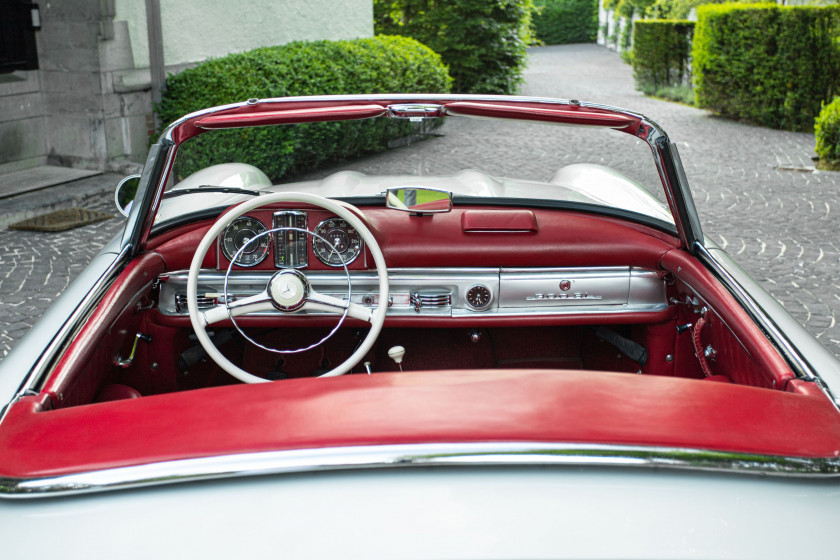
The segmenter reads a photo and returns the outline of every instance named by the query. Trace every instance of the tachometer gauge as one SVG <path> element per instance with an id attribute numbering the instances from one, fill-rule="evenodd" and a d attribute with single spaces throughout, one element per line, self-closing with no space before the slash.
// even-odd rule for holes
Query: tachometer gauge
<path id="1" fill-rule="evenodd" d="M 250 267 L 257 265 L 267 256 L 270 244 L 270 235 L 264 235 L 252 243 L 250 241 L 267 230 L 266 226 L 257 219 L 250 217 L 242 217 L 233 221 L 223 232 L 220 241 L 221 251 L 230 262 L 241 248 L 245 247 L 234 263 L 239 266 Z"/>
<path id="2" fill-rule="evenodd" d="M 333 218 L 322 221 L 314 230 L 315 235 L 312 241 L 312 249 L 318 259 L 328 266 L 337 267 L 353 262 L 361 252 L 363 243 L 358 232 L 343 219 L 337 218 Z"/>

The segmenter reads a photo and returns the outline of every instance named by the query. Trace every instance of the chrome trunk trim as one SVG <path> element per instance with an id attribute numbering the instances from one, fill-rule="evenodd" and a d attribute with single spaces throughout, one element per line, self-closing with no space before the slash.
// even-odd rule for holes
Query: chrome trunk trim
<path id="1" fill-rule="evenodd" d="M 0 499 L 46 498 L 181 483 L 246 477 L 321 472 L 418 467 L 503 466 L 657 468 L 769 476 L 835 478 L 840 476 L 840 459 L 785 457 L 691 449 L 608 445 L 523 442 L 487 442 L 483 443 L 456 443 L 392 445 L 324 448 L 252 453 L 171 461 L 58 476 L 25 479 L 0 477 Z"/>

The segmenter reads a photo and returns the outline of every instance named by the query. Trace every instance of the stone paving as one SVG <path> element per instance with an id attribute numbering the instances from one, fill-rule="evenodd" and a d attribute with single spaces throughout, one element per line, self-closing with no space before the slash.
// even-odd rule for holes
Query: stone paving
<path id="1" fill-rule="evenodd" d="M 124 228 L 125 221 L 114 209 L 112 194 L 102 196 L 85 201 L 84 207 L 113 213 L 116 217 L 106 221 L 59 233 L 46 233 L 0 229 L 0 359 L 4 356 L 37 320 L 56 297 L 60 295 L 105 244 Z"/>
<path id="2" fill-rule="evenodd" d="M 790 311 L 813 334 L 836 355 L 840 356 L 840 328 L 835 321 L 840 308 L 840 243 L 837 238 L 838 187 L 839 173 L 811 172 L 814 143 L 813 135 L 764 129 L 722 119 L 703 110 L 644 97 L 634 90 L 631 70 L 616 54 L 596 45 L 570 45 L 532 49 L 523 94 L 578 99 L 625 107 L 642 113 L 659 123 L 677 141 L 705 230 Z M 122 217 L 58 234 L 0 230 L 0 359 L 105 243 L 124 227 Z M 476 121 L 476 136 L 507 133 L 505 128 L 491 121 Z M 84 207 L 112 211 L 112 200 L 109 194 L 90 198 Z M 358 164 L 358 168 L 375 168 L 382 159 L 374 158 Z M 493 158 L 501 162 L 516 162 L 507 154 Z M 571 153 L 571 160 L 583 155 Z"/>
<path id="3" fill-rule="evenodd" d="M 663 127 L 678 146 L 705 232 L 725 249 L 805 327 L 836 355 L 840 357 L 840 326 L 837 321 L 840 310 L 840 237 L 840 173 L 804 171 L 813 168 L 814 138 L 812 134 L 779 131 L 733 122 L 695 108 L 648 98 L 633 90 L 631 69 L 612 52 L 590 45 L 570 45 L 532 50 L 525 93 L 594 101 L 628 108 L 646 115 Z"/>

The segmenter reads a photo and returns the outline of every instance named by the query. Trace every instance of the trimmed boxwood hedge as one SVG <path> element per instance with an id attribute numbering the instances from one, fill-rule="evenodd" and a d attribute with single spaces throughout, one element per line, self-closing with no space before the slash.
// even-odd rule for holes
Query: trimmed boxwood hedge
<path id="1" fill-rule="evenodd" d="M 532 22 L 533 0 L 374 0 L 374 24 L 376 34 L 402 35 L 415 38 L 441 55 L 453 78 L 453 91 L 460 93 L 493 94 L 515 94 L 522 82 L 522 73 L 526 64 L 526 49 L 532 38 Z"/>
<path id="2" fill-rule="evenodd" d="M 840 97 L 835 97 L 833 101 L 823 107 L 815 122 L 816 152 L 819 157 L 819 168 L 831 170 L 840 170 Z"/>
<path id="3" fill-rule="evenodd" d="M 535 0 L 536 11 L 533 20 L 535 34 L 537 39 L 546 44 L 592 43 L 596 41 L 598 28 L 598 0 Z"/>
<path id="4" fill-rule="evenodd" d="M 693 40 L 692 61 L 697 104 L 727 116 L 770 127 L 794 130 L 811 130 L 822 103 L 837 94 L 840 83 L 840 50 L 837 39 L 840 34 L 840 7 L 780 7 L 775 4 L 743 5 L 726 4 L 700 6 Z"/>
<path id="5" fill-rule="evenodd" d="M 651 19 L 635 21 L 633 32 L 633 48 L 631 60 L 636 88 L 647 94 L 654 94 L 663 87 L 683 85 L 690 80 L 689 58 L 691 47 L 691 37 L 694 27 L 694 22 L 683 20 L 667 20 Z"/>
<path id="6" fill-rule="evenodd" d="M 158 107 L 161 122 L 169 123 L 188 113 L 208 107 L 259 98 L 306 95 L 384 93 L 448 93 L 452 82 L 439 56 L 411 38 L 380 36 L 375 38 L 341 41 L 295 42 L 281 46 L 261 48 L 206 61 L 193 68 L 168 77 L 166 90 Z M 180 178 L 211 164 L 234 161 L 249 163 L 261 169 L 275 182 L 316 168 L 325 162 L 351 158 L 385 149 L 399 127 L 383 119 L 214 131 L 194 138 L 179 149 L 177 171 Z"/>
<path id="7" fill-rule="evenodd" d="M 767 3 L 767 0 L 736 0 L 732 1 L 728 0 L 656 0 L 653 4 L 649 6 L 645 12 L 645 16 L 649 18 L 666 19 L 684 19 L 689 17 L 691 10 L 696 8 L 701 5 L 710 4 L 736 3 L 741 4 L 756 4 Z"/>

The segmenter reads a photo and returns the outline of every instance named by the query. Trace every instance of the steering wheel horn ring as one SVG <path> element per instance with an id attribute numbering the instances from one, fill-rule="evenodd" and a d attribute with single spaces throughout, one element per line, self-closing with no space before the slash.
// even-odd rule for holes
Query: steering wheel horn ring
<path id="1" fill-rule="evenodd" d="M 348 316 L 371 323 L 368 334 L 348 359 L 320 377 L 330 377 L 344 374 L 361 361 L 373 345 L 384 323 L 389 292 L 387 269 L 381 250 L 369 229 L 355 213 L 360 211 L 350 205 L 306 193 L 288 192 L 261 196 L 244 202 L 218 220 L 208 231 L 200 242 L 192 260 L 187 283 L 187 300 L 191 322 L 197 338 L 208 355 L 223 369 L 241 381 L 248 383 L 257 383 L 270 381 L 245 371 L 234 364 L 216 348 L 206 331 L 206 327 L 216 322 L 229 319 L 243 336 L 258 347 L 277 353 L 293 353 L 305 351 L 321 344 L 333 335 Z M 223 230 L 234 220 L 248 212 L 265 205 L 289 202 L 310 204 L 332 212 L 345 220 L 356 229 L 366 244 L 375 263 L 379 284 L 379 303 L 374 310 L 351 302 L 349 270 L 343 262 L 348 284 L 348 293 L 346 301 L 313 290 L 305 274 L 298 269 L 283 269 L 271 276 L 264 292 L 235 301 L 228 298 L 228 281 L 235 258 L 231 262 L 225 275 L 223 303 L 209 310 L 199 311 L 197 303 L 198 278 L 205 255 Z M 342 314 L 339 322 L 324 338 L 308 347 L 295 350 L 279 350 L 266 347 L 249 338 L 235 322 L 236 316 L 274 310 L 288 313 L 312 311 Z M 309 235 L 320 237 L 317 233 L 304 230 Z M 267 235 L 276 230 L 270 230 L 259 235 Z M 247 247 L 247 242 L 239 251 Z"/>

